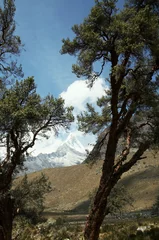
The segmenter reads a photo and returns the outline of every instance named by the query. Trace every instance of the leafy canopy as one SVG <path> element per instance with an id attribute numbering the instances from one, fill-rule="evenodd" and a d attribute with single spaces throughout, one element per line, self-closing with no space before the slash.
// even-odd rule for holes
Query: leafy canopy
<path id="1" fill-rule="evenodd" d="M 0 6 L 0 79 L 6 84 L 7 79 L 11 82 L 10 80 L 13 79 L 18 76 L 22 77 L 23 76 L 22 69 L 22 65 L 18 66 L 16 58 L 20 53 L 22 49 L 23 45 L 22 46 L 21 40 L 19 36 L 15 35 L 16 25 L 14 18 L 16 9 L 15 5 L 14 0 L 3 0 L 3 7 Z"/>
<path id="2" fill-rule="evenodd" d="M 7 187 L 11 180 L 13 174 L 19 167 L 23 167 L 24 160 L 27 153 L 29 149 L 33 147 L 40 134 L 44 137 L 47 137 L 46 132 L 52 129 L 56 133 L 58 133 L 59 128 L 69 129 L 70 124 L 73 120 L 72 109 L 74 108 L 70 107 L 66 108 L 64 105 L 64 101 L 61 97 L 57 99 L 50 95 L 46 96 L 44 99 L 40 97 L 40 95 L 36 93 L 36 87 L 33 76 L 22 81 L 16 81 L 14 85 L 9 88 L 6 88 L 0 101 L 0 139 L 1 145 L 5 147 L 6 151 L 5 157 L 1 160 L 0 171 L 0 177 L 1 181 L 0 185 L 0 189 Z"/>
<path id="3" fill-rule="evenodd" d="M 147 137 L 152 138 L 152 143 L 157 143 L 156 135 L 158 120 L 158 94 L 159 80 L 158 76 L 159 62 L 158 58 L 159 52 L 159 30 L 158 32 L 159 17 L 156 13 L 159 5 L 151 1 L 131 1 L 120 11 L 116 7 L 116 0 L 104 0 L 102 1 L 95 1 L 95 5 L 92 9 L 88 17 L 84 19 L 83 23 L 71 27 L 75 35 L 73 40 L 68 39 L 63 39 L 63 45 L 61 51 L 62 55 L 66 53 L 77 56 L 77 63 L 73 65 L 73 71 L 78 77 L 85 76 L 91 86 L 98 76 L 102 74 L 106 64 L 110 65 L 110 77 L 106 79 L 109 90 L 106 89 L 105 95 L 98 99 L 97 104 L 101 109 L 101 112 L 96 111 L 92 104 L 87 104 L 87 111 L 78 115 L 79 125 L 79 129 L 88 132 L 98 133 L 102 131 L 110 126 L 115 117 L 117 121 L 119 136 L 128 124 L 132 129 L 132 139 L 140 140 L 141 134 L 145 139 L 147 130 Z M 100 62 L 98 72 L 94 67 L 96 62 Z M 138 2 L 142 5 L 138 6 Z M 134 130 L 138 128 L 138 131 Z"/>
<path id="4" fill-rule="evenodd" d="M 105 216 L 109 214 L 114 215 L 118 215 L 124 212 L 126 206 L 131 206 L 132 208 L 133 202 L 133 197 L 131 195 L 124 186 L 125 185 L 116 185 L 112 190 L 108 198 L 107 208 L 106 209 L 104 215 L 105 213 Z M 93 205 L 93 202 L 95 195 L 97 191 L 97 189 L 93 189 L 95 190 L 90 194 L 89 198 L 90 200 L 90 207 L 94 206 Z"/>
<path id="5" fill-rule="evenodd" d="M 84 234 L 85 240 L 95 240 L 99 238 L 100 227 L 104 219 L 108 204 L 108 200 L 110 193 L 121 177 L 123 173 L 127 171 L 138 161 L 144 158 L 143 154 L 148 149 L 159 146 L 159 79 L 158 75 L 159 67 L 159 2 L 148 0 L 128 0 L 123 9 L 118 10 L 116 6 L 116 0 L 96 0 L 95 5 L 91 10 L 87 18 L 79 25 L 74 25 L 72 29 L 75 35 L 73 40 L 68 39 L 63 39 L 62 54 L 68 53 L 77 57 L 77 63 L 73 65 L 73 72 L 79 77 L 83 76 L 87 78 L 91 87 L 96 79 L 104 73 L 105 65 L 109 66 L 109 78 L 105 79 L 109 90 L 102 96 L 98 99 L 97 104 L 102 110 L 98 111 L 91 105 L 87 104 L 87 111 L 78 116 L 79 125 L 79 129 L 88 132 L 99 133 L 103 136 L 97 140 L 94 152 L 100 151 L 102 146 L 104 146 L 104 159 L 101 178 L 98 190 L 95 197 L 93 205 L 87 220 Z M 132 147 L 135 147 L 135 152 L 131 155 L 129 154 Z M 118 149 L 120 150 L 117 155 Z M 98 67 L 97 71 L 95 67 Z"/>

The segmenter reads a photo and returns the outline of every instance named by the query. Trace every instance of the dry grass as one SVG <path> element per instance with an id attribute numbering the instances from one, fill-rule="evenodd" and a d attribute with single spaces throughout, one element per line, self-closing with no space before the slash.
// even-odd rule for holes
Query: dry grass
<path id="1" fill-rule="evenodd" d="M 52 185 L 53 191 L 46 196 L 45 206 L 47 210 L 52 211 L 60 211 L 76 209 L 81 209 L 83 205 L 88 205 L 87 202 L 90 193 L 98 186 L 100 178 L 102 162 L 100 160 L 99 162 L 92 167 L 92 168 L 87 165 L 83 164 L 69 167 L 46 169 L 42 172 L 48 177 Z M 125 185 L 128 190 L 134 198 L 134 208 L 128 210 L 134 210 L 147 209 L 151 207 L 155 200 L 157 194 L 159 194 L 159 153 L 155 159 L 152 153 L 147 153 L 147 159 L 143 160 L 134 166 L 129 172 L 125 173 L 123 177 L 120 182 Z M 30 174 L 29 175 L 30 179 L 34 177 L 39 175 L 42 171 Z"/>

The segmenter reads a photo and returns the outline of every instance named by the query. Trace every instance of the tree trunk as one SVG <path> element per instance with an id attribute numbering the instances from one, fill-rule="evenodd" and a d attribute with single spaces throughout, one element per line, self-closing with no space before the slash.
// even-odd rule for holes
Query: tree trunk
<path id="1" fill-rule="evenodd" d="M 107 184 L 103 184 L 103 176 L 105 180 L 105 174 L 103 174 L 103 175 L 101 178 L 100 185 L 95 197 L 94 204 L 93 208 L 92 208 L 87 220 L 85 228 L 84 236 L 85 240 L 98 240 L 101 226 L 106 214 L 107 203 L 107 199 L 110 193 L 110 192 L 115 185 L 118 180 L 117 178 L 115 182 L 113 178 L 113 181 L 109 181 L 108 179 Z"/>
<path id="2" fill-rule="evenodd" d="M 105 217 L 106 210 L 107 206 L 107 199 L 112 189 L 115 185 L 119 179 L 120 177 L 118 176 L 114 178 L 113 176 L 114 170 L 113 165 L 114 167 L 115 154 L 116 152 L 118 139 L 116 133 L 116 127 L 117 123 L 115 120 L 113 125 L 112 123 L 112 125 L 110 131 L 105 158 L 104 164 L 103 165 L 102 174 L 98 190 L 95 197 L 94 201 L 94 205 L 88 217 L 85 228 L 84 236 L 85 240 L 98 240 L 100 231 L 100 228 Z"/>
<path id="3" fill-rule="evenodd" d="M 111 172 L 109 167 L 105 168 L 105 166 L 109 162 L 111 167 L 111 161 L 105 161 L 103 167 L 102 177 L 101 178 L 99 187 L 96 196 L 95 195 L 94 205 L 88 217 L 87 222 L 85 228 L 84 236 L 85 240 L 98 240 L 100 231 L 100 227 L 105 217 L 106 210 L 107 206 L 107 199 L 110 194 L 111 191 L 118 181 L 124 172 L 127 172 L 137 161 L 142 159 L 146 157 L 141 157 L 145 151 L 149 148 L 150 144 L 150 142 L 148 141 L 144 143 L 141 143 L 138 149 L 134 154 L 129 161 L 122 165 L 117 170 L 112 168 Z"/>
<path id="4" fill-rule="evenodd" d="M 105 215 L 107 204 L 107 199 L 111 191 L 115 184 L 118 180 L 116 180 L 111 177 L 113 177 L 112 175 L 114 171 L 113 167 L 114 165 L 115 156 L 117 145 L 118 140 L 116 132 L 117 124 L 117 120 L 115 119 L 110 127 L 109 136 L 106 153 L 105 156 L 105 160 L 103 165 L 102 174 L 98 190 L 95 197 L 94 204 L 93 208 L 92 208 L 87 220 L 85 228 L 84 236 L 85 240 L 97 240 L 99 236 L 100 228 L 101 225 L 105 217 Z"/>
<path id="5" fill-rule="evenodd" d="M 11 240 L 12 238 L 12 231 L 13 213 L 13 199 L 7 194 L 3 194 L 5 195 L 1 195 L 0 200 L 0 240 Z"/>

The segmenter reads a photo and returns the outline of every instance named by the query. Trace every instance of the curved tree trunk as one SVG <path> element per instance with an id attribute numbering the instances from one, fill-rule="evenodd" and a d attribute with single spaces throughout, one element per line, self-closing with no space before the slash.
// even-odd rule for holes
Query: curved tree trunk
<path id="1" fill-rule="evenodd" d="M 105 213 L 107 208 L 107 199 L 111 191 L 122 175 L 123 173 L 128 171 L 137 161 L 142 159 L 146 157 L 142 157 L 143 153 L 148 149 L 150 143 L 148 142 L 144 142 L 146 143 L 141 143 L 138 149 L 134 154 L 129 161 L 122 165 L 117 165 L 117 168 L 112 167 L 112 171 L 109 167 L 111 167 L 112 162 L 107 159 L 104 164 L 103 166 L 103 170 L 101 179 L 99 187 L 96 196 L 95 195 L 94 205 L 88 217 L 85 228 L 84 236 L 85 240 L 98 240 L 100 231 L 100 228 L 105 217 Z M 110 166 L 108 163 L 110 162 Z"/>
<path id="2" fill-rule="evenodd" d="M 13 199 L 7 194 L 3 194 L 5 195 L 1 195 L 0 200 L 0 240 L 11 240 L 12 238 L 12 231 L 13 213 L 13 203 L 14 205 Z"/>
<path id="3" fill-rule="evenodd" d="M 117 147 L 118 138 L 116 133 L 117 123 L 116 119 L 115 119 L 110 127 L 109 136 L 105 158 L 103 166 L 101 179 L 100 182 L 99 187 L 94 200 L 94 204 L 88 217 L 85 228 L 84 236 L 85 240 L 96 240 L 98 239 L 101 225 L 105 217 L 105 215 L 107 204 L 107 199 L 112 189 L 117 181 L 118 180 L 113 179 L 113 175 L 114 169 L 113 169 L 115 157 L 115 155 Z"/>
<path id="4" fill-rule="evenodd" d="M 84 236 L 85 240 L 96 240 L 99 238 L 100 228 L 104 219 L 106 214 L 107 204 L 107 199 L 110 193 L 110 192 L 118 180 L 119 179 L 113 179 L 113 181 L 108 181 L 107 184 L 103 184 L 103 179 L 105 176 L 105 174 L 103 174 L 100 182 L 99 188 L 95 197 L 94 204 L 93 208 L 92 208 L 87 220 L 87 222 L 85 228 Z M 109 173 L 108 175 L 110 176 Z"/>

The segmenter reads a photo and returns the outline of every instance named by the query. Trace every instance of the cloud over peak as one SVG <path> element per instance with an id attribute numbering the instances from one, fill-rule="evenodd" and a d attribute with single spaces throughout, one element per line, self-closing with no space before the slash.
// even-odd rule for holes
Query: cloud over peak
<path id="1" fill-rule="evenodd" d="M 75 113 L 80 113 L 80 112 L 85 110 L 86 103 L 94 103 L 96 102 L 98 97 L 102 96 L 104 93 L 104 86 L 105 84 L 104 79 L 100 78 L 98 78 L 91 89 L 87 85 L 86 80 L 78 80 L 74 82 L 68 87 L 66 91 L 62 92 L 60 95 L 65 101 L 65 105 L 68 106 L 73 106 L 75 110 Z"/>
<path id="2" fill-rule="evenodd" d="M 86 103 L 90 103 L 95 104 L 98 98 L 105 94 L 105 88 L 106 88 L 105 84 L 104 79 L 100 78 L 98 79 L 97 79 L 92 88 L 88 88 L 86 81 L 87 80 L 79 80 L 75 81 L 64 91 L 60 94 L 60 98 L 61 96 L 65 101 L 65 106 L 73 106 L 74 108 L 74 112 L 73 112 L 75 117 L 83 111 L 86 111 Z M 66 132 L 61 129 L 59 132 L 59 134 L 58 138 L 55 136 L 53 131 L 52 131 L 48 133 L 49 137 L 49 139 L 47 140 L 43 138 L 39 138 L 39 141 L 37 141 L 33 149 L 32 155 L 36 155 L 40 153 L 51 153 L 57 149 L 67 137 L 71 131 L 75 137 L 77 137 L 84 146 L 84 147 L 89 148 L 89 144 L 95 143 L 96 139 L 96 137 L 92 134 L 84 134 L 83 132 L 79 131 L 78 132 L 78 128 L 77 121 L 75 121 L 71 126 L 70 130 Z"/>

